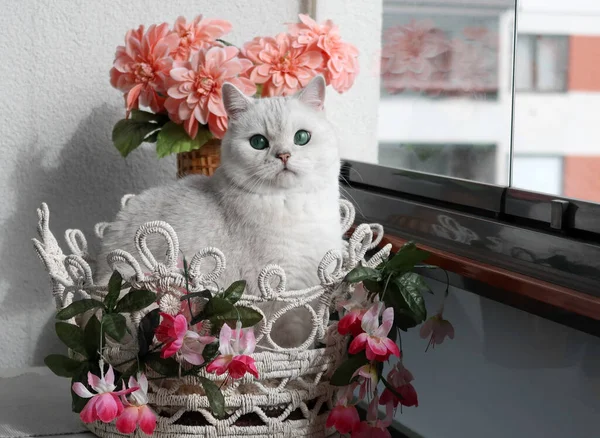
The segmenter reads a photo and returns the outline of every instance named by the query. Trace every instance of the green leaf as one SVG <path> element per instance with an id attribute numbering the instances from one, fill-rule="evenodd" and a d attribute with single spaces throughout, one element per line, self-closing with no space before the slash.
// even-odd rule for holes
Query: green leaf
<path id="1" fill-rule="evenodd" d="M 131 290 L 117 303 L 115 310 L 116 313 L 130 313 L 144 309 L 156 301 L 156 294 L 152 291 L 141 289 Z"/>
<path id="2" fill-rule="evenodd" d="M 214 137 L 205 125 L 200 125 L 196 137 L 192 140 L 182 126 L 169 120 L 162 128 L 158 136 L 156 149 L 158 157 L 161 158 L 174 153 L 186 152 L 200 148 L 208 141 Z"/>
<path id="3" fill-rule="evenodd" d="M 101 324 L 96 315 L 93 315 L 88 322 L 84 330 L 84 344 L 88 359 L 91 361 L 97 361 L 99 357 L 99 352 L 102 344 L 104 346 L 104 334 L 101 330 Z"/>
<path id="4" fill-rule="evenodd" d="M 142 120 L 136 120 L 132 118 L 130 119 L 123 119 L 117 122 L 114 127 L 112 133 L 112 139 L 115 146 L 124 158 L 125 157 L 139 146 L 149 134 L 158 129 L 160 127 L 155 123 Z"/>
<path id="5" fill-rule="evenodd" d="M 87 357 L 86 349 L 85 351 L 83 332 L 80 327 L 75 325 L 64 322 L 56 322 L 55 327 L 56 332 L 60 340 L 70 349 Z"/>
<path id="6" fill-rule="evenodd" d="M 201 382 L 204 390 L 207 397 L 213 414 L 217 417 L 221 417 L 225 415 L 224 406 L 225 402 L 224 397 L 220 389 L 215 383 L 204 377 L 199 377 Z"/>
<path id="7" fill-rule="evenodd" d="M 377 293 L 382 292 L 383 288 L 383 287 L 378 281 L 372 280 L 364 280 L 363 283 L 364 287 L 370 292 L 373 293 Z"/>
<path id="8" fill-rule="evenodd" d="M 371 268 L 362 266 L 358 266 L 352 270 L 346 275 L 345 280 L 350 283 L 357 283 L 362 281 L 369 280 L 378 281 L 380 278 L 380 273 L 378 270 Z"/>
<path id="9" fill-rule="evenodd" d="M 365 364 L 369 363 L 364 352 L 352 356 L 346 361 L 339 366 L 335 371 L 331 378 L 330 384 L 334 386 L 345 386 L 349 384 L 355 371 Z"/>
<path id="10" fill-rule="evenodd" d="M 428 288 L 421 276 L 415 273 L 408 273 L 397 279 L 393 280 L 398 287 L 409 309 L 413 313 L 416 323 L 424 322 L 427 316 L 427 311 L 422 293 L 428 289 Z"/>
<path id="11" fill-rule="evenodd" d="M 78 361 L 70 358 L 66 356 L 57 354 L 51 354 L 44 359 L 45 365 L 56 375 L 62 377 L 72 377 L 77 376 L 82 366 L 83 362 Z"/>
<path id="12" fill-rule="evenodd" d="M 389 272 L 405 272 L 414 269 L 414 266 L 420 263 L 428 258 L 430 254 L 428 252 L 418 249 L 414 243 L 415 242 L 408 242 L 399 249 L 396 253 L 385 265 L 385 270 Z"/>
<path id="13" fill-rule="evenodd" d="M 112 338 L 117 341 L 121 341 L 121 340 L 125 334 L 127 326 L 125 317 L 121 314 L 117 313 L 104 314 L 102 321 L 102 325 L 104 332 Z"/>
<path id="14" fill-rule="evenodd" d="M 148 353 L 149 348 L 153 341 L 155 331 L 159 324 L 160 320 L 159 309 L 154 309 L 148 313 L 141 319 L 138 331 L 139 355 L 143 356 Z"/>
<path id="15" fill-rule="evenodd" d="M 203 351 L 202 355 L 206 363 L 210 362 L 216 358 L 218 356 L 219 352 L 219 341 L 206 345 Z"/>
<path id="16" fill-rule="evenodd" d="M 160 357 L 160 353 L 151 353 L 145 356 L 145 363 L 151 368 L 155 371 L 163 376 L 168 377 L 174 377 L 179 375 L 180 365 L 175 359 L 171 357 L 165 359 Z"/>
<path id="17" fill-rule="evenodd" d="M 223 297 L 228 301 L 234 305 L 242 296 L 246 286 L 246 281 L 241 280 L 235 282 L 229 286 L 229 288 L 224 292 Z"/>
<path id="18" fill-rule="evenodd" d="M 210 299 L 213 297 L 212 293 L 208 290 L 204 290 L 202 291 L 196 292 L 182 295 L 180 299 L 182 301 L 193 298 L 198 298 L 196 297 Z"/>
<path id="19" fill-rule="evenodd" d="M 68 306 L 57 313 L 56 317 L 60 320 L 67 320 L 77 315 L 85 312 L 92 309 L 102 307 L 100 308 L 104 308 L 104 304 L 100 301 L 93 299 L 85 299 L 81 300 L 75 301 Z"/>
<path id="20" fill-rule="evenodd" d="M 162 113 L 157 114 L 146 111 L 144 111 L 137 109 L 132 109 L 130 118 L 133 120 L 143 122 L 153 122 L 160 126 L 167 122 L 169 118 L 167 114 L 160 114 Z"/>
<path id="21" fill-rule="evenodd" d="M 218 297 L 212 297 L 207 303 L 205 307 L 204 312 L 205 318 L 210 318 L 214 316 L 226 314 L 234 310 L 234 306 L 230 302 L 222 298 Z"/>
<path id="22" fill-rule="evenodd" d="M 243 306 L 235 306 L 231 311 L 223 314 L 216 315 L 212 317 L 208 318 L 211 323 L 213 334 L 220 330 L 224 323 L 229 323 L 230 327 L 234 328 L 237 322 L 240 321 L 243 328 L 251 327 L 259 323 L 262 319 L 262 315 L 257 311 L 251 308 Z"/>
<path id="23" fill-rule="evenodd" d="M 147 136 L 144 140 L 143 142 L 148 143 L 156 143 L 160 130 L 157 130 Z"/>
<path id="24" fill-rule="evenodd" d="M 119 297 L 121 291 L 122 281 L 122 277 L 120 273 L 115 270 L 111 276 L 108 285 L 108 293 L 104 300 L 104 304 L 108 312 L 112 312 L 114 309 Z"/>

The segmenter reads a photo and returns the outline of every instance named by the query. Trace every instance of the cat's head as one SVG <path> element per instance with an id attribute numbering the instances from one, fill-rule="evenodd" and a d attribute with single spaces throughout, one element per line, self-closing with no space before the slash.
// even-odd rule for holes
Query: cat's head
<path id="1" fill-rule="evenodd" d="M 255 193 L 264 193 L 281 190 L 307 192 L 318 190 L 336 183 L 340 165 L 337 137 L 332 126 L 327 120 L 323 109 L 326 84 L 322 76 L 317 76 L 303 89 L 294 96 L 255 99 L 247 97 L 234 86 L 228 83 L 224 84 L 222 91 L 224 105 L 229 118 L 227 132 L 222 142 L 221 163 L 221 171 L 238 186 Z"/>

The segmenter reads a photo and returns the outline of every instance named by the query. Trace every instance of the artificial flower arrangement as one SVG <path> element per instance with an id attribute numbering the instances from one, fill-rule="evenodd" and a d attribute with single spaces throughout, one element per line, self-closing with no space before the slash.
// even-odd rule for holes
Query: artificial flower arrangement
<path id="1" fill-rule="evenodd" d="M 300 23 L 288 25 L 288 33 L 281 33 L 274 37 L 256 37 L 238 49 L 222 39 L 233 27 L 226 20 L 208 19 L 199 16 L 189 23 L 184 17 L 179 17 L 172 28 L 166 23 L 151 26 L 146 30 L 143 25 L 126 33 L 125 46 L 118 46 L 110 78 L 112 86 L 124 93 L 126 116 L 114 126 L 112 137 L 115 147 L 125 157 L 144 142 L 155 143 L 158 157 L 199 149 L 211 139 L 221 139 L 227 130 L 227 118 L 221 97 L 221 86 L 228 81 L 249 96 L 283 96 L 295 93 L 317 75 L 322 74 L 328 84 L 341 93 L 350 90 L 359 71 L 357 47 L 342 40 L 338 27 L 330 19 L 320 25 L 306 15 L 300 14 Z"/>
<path id="2" fill-rule="evenodd" d="M 259 377 L 252 354 L 256 343 L 252 327 L 262 319 L 261 314 L 252 309 L 238 304 L 247 284 L 243 281 L 234 282 L 230 287 L 215 294 L 207 290 L 189 293 L 187 263 L 183 258 L 183 267 L 186 283 L 180 302 L 170 305 L 173 314 L 152 310 L 141 319 L 136 333 L 130 333 L 124 314 L 140 311 L 158 303 L 157 294 L 149 290 L 131 289 L 120 299 L 121 291 L 130 287 L 116 270 L 110 278 L 108 292 L 102 301 L 91 298 L 75 301 L 57 313 L 56 333 L 72 353 L 70 357 L 53 353 L 46 357 L 44 362 L 56 375 L 72 378 L 72 407 L 84 423 L 102 422 L 109 423 L 114 422 L 118 431 L 125 434 L 134 433 L 137 428 L 150 436 L 156 427 L 157 415 L 149 405 L 147 371 L 152 369 L 153 379 L 181 378 L 190 375 L 198 376 L 215 417 L 224 416 L 224 398 L 220 388 L 229 381 L 243 378 L 246 373 Z M 134 357 L 112 366 L 106 362 L 104 353 L 111 343 L 122 343 L 127 335 L 137 337 L 138 350 Z M 97 310 L 99 314 L 91 317 L 83 329 L 67 321 L 91 310 Z M 197 375 L 201 369 L 225 378 L 220 387 L 210 380 Z M 117 367 L 126 371 L 115 371 Z"/>
<path id="3" fill-rule="evenodd" d="M 56 375 L 72 378 L 73 411 L 79 413 L 83 422 L 115 423 L 117 430 L 125 434 L 134 433 L 138 427 L 144 434 L 153 435 L 158 416 L 148 402 L 148 379 L 183 378 L 190 375 L 199 378 L 215 418 L 226 418 L 222 388 L 248 374 L 257 379 L 259 374 L 252 356 L 256 344 L 253 329 L 261 320 L 261 315 L 251 308 L 238 305 L 246 286 L 244 281 L 235 282 L 228 288 L 217 293 L 207 291 L 189 293 L 187 263 L 184 258 L 181 264 L 186 281 L 180 300 L 167 306 L 174 311 L 167 313 L 152 309 L 141 319 L 136 333 L 132 333 L 123 314 L 156 307 L 158 294 L 149 290 L 131 289 L 119 299 L 123 290 L 130 287 L 116 270 L 110 278 L 107 294 L 102 301 L 90 298 L 75 301 L 57 313 L 56 333 L 71 352 L 70 356 L 51 354 L 44 362 Z M 446 336 L 454 338 L 454 328 L 443 316 L 443 302 L 439 311 L 428 319 L 423 294 L 430 290 L 419 274 L 413 272 L 415 267 L 432 267 L 421 263 L 430 255 L 409 242 L 393 256 L 373 268 L 359 265 L 346 275 L 343 282 L 352 293 L 338 297 L 332 316 L 338 318 L 336 331 L 348 339 L 347 358 L 332 374 L 330 384 L 338 387 L 336 402 L 327 419 L 326 426 L 353 437 L 391 436 L 387 430 L 398 406 L 418 406 L 418 396 L 412 384 L 413 374 L 402 364 L 403 353 L 398 346 L 400 333 L 423 323 L 420 331 L 421 337 L 430 339 L 427 347 L 442 343 Z M 113 365 L 106 363 L 104 352 L 111 342 L 119 344 L 127 336 L 137 336 L 138 350 L 134 357 Z M 67 321 L 93 309 L 98 311 L 83 329 Z M 224 378 L 220 386 L 198 374 L 203 370 Z M 369 403 L 367 417 L 361 421 L 356 405 L 363 400 Z M 393 356 L 399 359 L 394 367 L 384 378 L 383 365 Z M 378 404 L 386 407 L 386 418 L 378 418 Z"/>
<path id="4" fill-rule="evenodd" d="M 391 437 L 388 428 L 391 424 L 398 406 L 418 406 L 418 395 L 412 383 L 413 375 L 403 364 L 403 351 L 399 350 L 401 332 L 421 324 L 420 337 L 429 339 L 427 349 L 443 342 L 446 337 L 454 339 L 454 329 L 451 323 L 443 318 L 444 301 L 448 295 L 448 282 L 440 309 L 436 314 L 428 319 L 423 293 L 431 291 L 420 275 L 414 272 L 415 267 L 432 268 L 437 267 L 422 264 L 430 254 L 417 248 L 411 241 L 398 250 L 394 256 L 382 262 L 375 268 L 358 266 L 346 275 L 345 281 L 356 286 L 348 300 L 338 301 L 339 321 L 337 327 L 338 332 L 352 339 L 348 347 L 348 359 L 337 368 L 331 379 L 331 385 L 340 386 L 335 406 L 330 413 L 327 422 L 327 427 L 333 427 L 342 434 L 350 433 L 352 438 Z M 356 405 L 363 400 L 368 403 L 366 418 L 361 421 Z M 396 364 L 384 378 L 383 373 L 384 364 L 388 363 L 392 356 L 397 358 Z M 378 405 L 385 406 L 386 416 L 379 419 Z"/>

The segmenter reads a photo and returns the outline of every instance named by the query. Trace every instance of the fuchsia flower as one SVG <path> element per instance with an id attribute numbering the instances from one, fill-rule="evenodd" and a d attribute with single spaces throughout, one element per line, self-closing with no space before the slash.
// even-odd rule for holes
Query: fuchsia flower
<path id="1" fill-rule="evenodd" d="M 446 337 L 454 340 L 454 329 L 451 323 L 443 318 L 442 314 L 443 312 L 443 305 L 441 310 L 435 315 L 429 318 L 423 325 L 420 330 L 420 335 L 423 339 L 430 337 L 426 350 L 427 351 L 430 346 L 434 348 L 436 344 L 441 344 Z"/>
<path id="2" fill-rule="evenodd" d="M 379 325 L 379 316 L 383 307 L 383 303 L 375 303 L 365 314 L 362 319 L 361 326 L 364 332 L 354 338 L 349 347 L 349 354 L 355 354 L 365 349 L 367 360 L 385 361 L 392 355 L 399 357 L 400 353 L 397 344 L 387 337 L 387 336 L 392 327 L 394 318 L 393 308 L 388 308 L 383 312 L 381 325 Z"/>
<path id="3" fill-rule="evenodd" d="M 171 54 L 175 60 L 181 61 L 185 61 L 189 60 L 191 54 L 198 52 L 202 49 L 206 49 L 216 45 L 221 45 L 216 40 L 232 30 L 232 25 L 228 21 L 215 19 L 203 19 L 202 15 L 198 15 L 194 20 L 188 23 L 184 17 L 180 16 L 175 22 L 173 30 L 179 38 L 178 44 L 175 50 Z"/>
<path id="4" fill-rule="evenodd" d="M 79 397 L 91 399 L 86 404 L 80 415 L 81 420 L 85 423 L 90 423 L 99 420 L 105 423 L 109 423 L 122 413 L 124 409 L 119 397 L 133 392 L 140 388 L 134 386 L 120 391 L 114 391 L 116 387 L 114 384 L 114 372 L 111 365 L 105 375 L 103 371 L 104 362 L 100 361 L 101 377 L 97 377 L 88 371 L 88 384 L 97 394 L 93 394 L 80 382 L 76 382 L 72 385 L 72 389 Z"/>
<path id="5" fill-rule="evenodd" d="M 382 405 L 386 405 L 391 404 L 395 409 L 399 403 L 406 407 L 418 406 L 418 397 L 416 391 L 411 383 L 414 379 L 412 373 L 404 367 L 401 361 L 399 361 L 394 368 L 388 373 L 387 380 L 402 398 L 400 399 L 391 391 L 386 388 L 382 394 L 379 403 Z"/>
<path id="6" fill-rule="evenodd" d="M 227 372 L 233 379 L 238 379 L 243 377 L 247 372 L 258 378 L 259 376 L 254 359 L 248 355 L 253 353 L 256 343 L 252 328 L 242 330 L 241 322 L 237 321 L 235 330 L 231 329 L 228 324 L 224 324 L 220 331 L 219 340 L 219 350 L 221 354 L 206 367 L 208 373 L 216 372 L 217 375 L 221 375 Z"/>
<path id="7" fill-rule="evenodd" d="M 145 374 L 138 374 L 137 380 L 131 375 L 128 387 L 137 389 L 127 397 L 121 396 L 124 406 L 124 410 L 119 416 L 116 422 L 116 427 L 119 432 L 127 434 L 133 433 L 138 425 L 145 434 L 150 435 L 154 432 L 156 425 L 156 415 L 152 409 L 148 406 L 148 382 Z"/>
<path id="8" fill-rule="evenodd" d="M 310 80 L 319 74 L 324 61 L 323 56 L 319 50 L 302 47 L 294 47 L 294 38 L 287 33 L 281 33 L 274 38 L 269 37 L 263 38 L 257 37 L 243 46 L 243 55 L 253 62 L 254 66 L 249 73 L 250 80 L 255 83 L 263 84 L 262 96 L 283 96 L 293 94 L 301 88 L 307 85 Z"/>
<path id="9" fill-rule="evenodd" d="M 329 428 L 333 427 L 342 434 L 351 432 L 360 422 L 360 418 L 356 407 L 350 403 L 353 396 L 353 391 L 356 385 L 350 385 L 340 392 L 336 406 L 332 409 L 328 416 L 326 423 L 326 427 Z"/>
<path id="10" fill-rule="evenodd" d="M 162 320 L 156 330 L 155 334 L 158 341 L 165 344 L 161 350 L 161 358 L 167 358 L 173 356 L 179 351 L 183 344 L 184 338 L 187 332 L 188 324 L 184 315 L 178 314 L 175 317 L 165 313 L 161 313 Z"/>
<path id="11" fill-rule="evenodd" d="M 248 71 L 252 66 L 251 61 L 239 57 L 239 49 L 229 46 L 227 47 L 213 47 L 201 50 L 192 57 L 191 61 L 175 61 L 170 72 L 170 80 L 167 92 L 169 96 L 165 104 L 171 119 L 177 123 L 183 123 L 186 131 L 191 138 L 195 138 L 200 124 L 207 125 L 214 136 L 218 138 L 222 138 L 227 128 L 227 116 L 222 99 L 221 88 L 224 82 L 228 82 L 236 86 L 245 94 L 249 96 L 256 92 L 256 85 L 248 79 L 240 76 Z"/>
<path id="12" fill-rule="evenodd" d="M 350 299 L 339 303 L 339 307 L 347 312 L 340 320 L 338 323 L 338 332 L 342 335 L 346 336 L 349 332 L 354 337 L 363 332 L 361 325 L 363 317 L 367 310 L 367 293 L 361 282 L 356 287 Z"/>
<path id="13" fill-rule="evenodd" d="M 324 62 L 327 68 L 323 70 L 327 84 L 331 84 L 340 94 L 350 89 L 359 71 L 358 57 L 359 53 L 357 48 L 353 45 L 342 41 L 339 29 L 331 20 L 327 20 L 323 24 L 319 24 L 307 15 L 299 14 L 300 23 L 288 25 L 290 32 L 296 39 L 293 43 L 293 47 L 303 47 L 310 50 L 316 47 L 322 51 L 325 59 Z"/>
<path id="14" fill-rule="evenodd" d="M 354 372 L 352 377 L 358 377 L 357 383 L 359 384 L 359 399 L 364 399 L 367 393 L 370 392 L 377 387 L 378 381 L 378 376 L 377 369 L 374 363 L 370 363 L 361 367 Z"/>
<path id="15" fill-rule="evenodd" d="M 391 435 L 388 429 L 393 420 L 393 409 L 391 405 L 386 405 L 386 415 L 384 419 L 378 419 L 378 409 L 377 407 L 379 403 L 377 395 L 375 395 L 368 408 L 366 421 L 360 422 L 353 430 L 351 436 L 353 438 L 391 438 Z"/>
<path id="16" fill-rule="evenodd" d="M 174 316 L 165 313 L 161 313 L 162 320 L 156 331 L 156 338 L 165 344 L 161 350 L 161 358 L 167 358 L 179 353 L 185 361 L 194 365 L 201 365 L 204 361 L 202 354 L 205 346 L 217 340 L 212 336 L 202 336 L 196 332 L 188 329 L 188 322 L 185 315 L 181 314 Z"/>
<path id="17" fill-rule="evenodd" d="M 169 30 L 167 22 L 159 25 L 151 25 L 145 33 L 142 25 L 136 30 L 131 30 L 126 33 L 125 46 L 118 46 L 116 53 L 113 67 L 110 72 L 111 85 L 125 93 L 126 105 L 127 112 L 137 108 L 140 104 L 150 108 L 154 113 L 162 112 L 165 98 L 165 80 L 168 76 L 171 69 L 172 61 L 169 55 L 177 46 L 178 37 Z"/>

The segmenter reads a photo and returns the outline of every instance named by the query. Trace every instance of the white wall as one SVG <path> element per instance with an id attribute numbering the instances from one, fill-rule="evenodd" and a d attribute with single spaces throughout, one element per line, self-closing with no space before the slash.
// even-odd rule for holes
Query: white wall
<path id="1" fill-rule="evenodd" d="M 62 349 L 53 332 L 53 311 L 49 280 L 35 254 L 30 240 L 35 234 L 37 220 L 36 209 L 42 201 L 49 203 L 52 229 L 59 238 L 67 228 L 81 228 L 93 245 L 92 230 L 95 222 L 112 219 L 117 210 L 121 196 L 175 179 L 175 162 L 173 158 L 157 160 L 152 149 L 138 150 L 125 160 L 115 151 L 110 139 L 112 125 L 123 116 L 122 95 L 109 85 L 109 72 L 117 45 L 122 44 L 126 31 L 139 25 L 167 21 L 172 23 L 179 14 L 191 18 L 200 13 L 207 17 L 223 18 L 232 22 L 234 30 L 227 39 L 240 44 L 258 35 L 272 35 L 286 30 L 285 23 L 296 21 L 298 12 L 310 7 L 309 0 L 226 0 L 218 2 L 180 0 L 162 1 L 85 1 L 31 0 L 19 2 L 0 0 L 2 37 L 0 41 L 0 93 L 2 104 L 0 108 L 0 222 L 4 231 L 0 236 L 0 368 L 40 364 L 47 353 Z M 352 90 L 342 97 L 330 90 L 328 109 L 343 138 L 344 156 L 374 160 L 376 156 L 376 106 L 378 98 L 378 75 L 370 73 L 370 66 L 378 56 L 380 7 L 367 0 L 340 2 L 321 1 L 320 18 L 332 18 L 340 25 L 344 36 L 360 48 L 363 73 Z"/>

